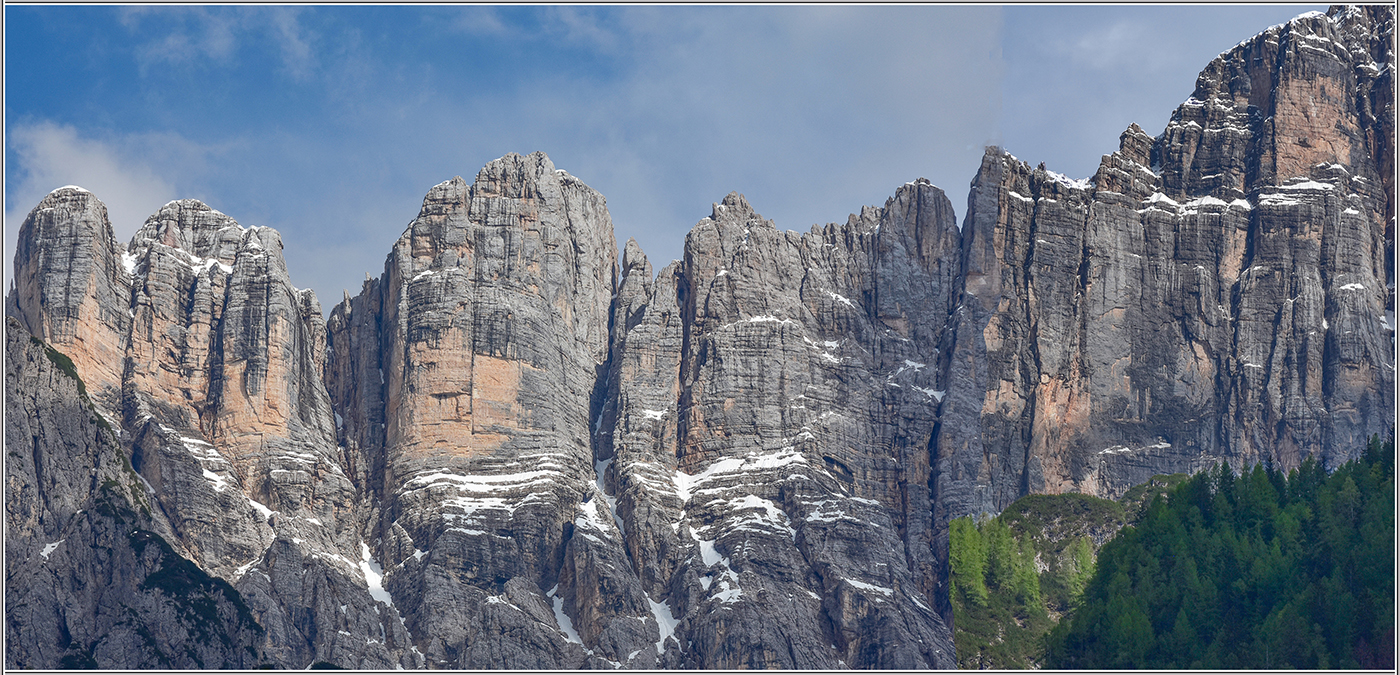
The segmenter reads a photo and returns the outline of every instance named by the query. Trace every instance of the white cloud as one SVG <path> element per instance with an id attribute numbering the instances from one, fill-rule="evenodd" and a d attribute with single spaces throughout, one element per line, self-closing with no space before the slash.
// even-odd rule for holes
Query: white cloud
<path id="1" fill-rule="evenodd" d="M 104 201 L 119 237 L 130 236 L 145 219 L 165 202 L 175 198 L 175 185 L 136 158 L 122 156 L 115 144 L 81 136 L 75 127 L 42 122 L 36 124 L 14 125 L 9 129 L 9 144 L 18 157 L 22 177 L 13 185 L 7 187 L 7 231 L 12 227 L 17 228 L 29 211 L 53 189 L 70 184 L 83 186 Z"/>
<path id="2" fill-rule="evenodd" d="M 297 18 L 297 10 L 280 6 L 271 10 L 270 21 L 270 28 L 274 38 L 280 46 L 284 66 L 293 79 L 305 81 L 316 67 L 316 60 L 310 42 L 312 36 L 305 33 Z"/>
<path id="3" fill-rule="evenodd" d="M 287 7 L 259 8 L 251 11 L 243 8 L 213 7 L 170 8 L 166 7 L 133 7 L 121 9 L 121 22 L 132 33 L 143 38 L 133 49 L 141 73 L 144 77 L 154 68 L 173 66 L 187 68 L 202 66 L 207 62 L 224 68 L 235 64 L 240 46 L 257 48 L 256 41 L 260 36 L 270 40 L 279 52 L 283 68 L 295 80 L 306 81 L 318 65 L 313 46 L 316 36 L 301 25 L 299 9 Z"/>
<path id="4" fill-rule="evenodd" d="M 133 136 L 115 140 L 101 140 L 86 136 L 73 126 L 41 122 L 14 124 L 9 127 L 7 141 L 16 161 L 6 185 L 5 236 L 5 289 L 9 287 L 12 258 L 20 227 L 28 213 L 52 190 L 65 185 L 79 185 L 92 192 L 105 203 L 118 240 L 126 241 L 147 217 L 165 203 L 182 195 L 177 193 L 178 183 L 170 178 L 197 167 L 204 151 L 194 144 L 169 134 Z"/>

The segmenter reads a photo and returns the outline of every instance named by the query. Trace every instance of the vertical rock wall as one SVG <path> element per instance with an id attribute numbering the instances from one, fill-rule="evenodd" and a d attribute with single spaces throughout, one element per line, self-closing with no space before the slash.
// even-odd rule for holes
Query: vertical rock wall
<path id="1" fill-rule="evenodd" d="M 611 223 L 602 197 L 537 153 L 526 157 L 511 154 L 484 167 L 471 186 L 459 177 L 431 189 L 418 216 L 395 245 L 382 276 L 331 311 L 327 385 L 343 417 L 339 432 L 375 514 L 372 526 L 386 567 L 386 585 L 405 609 L 411 628 L 432 666 L 455 668 L 550 668 L 605 667 L 656 641 L 641 621 L 650 615 L 630 577 L 600 601 L 594 584 L 573 581 L 584 569 L 607 576 L 579 558 L 599 558 L 625 569 L 626 557 L 606 509 L 599 515 L 589 416 L 596 383 L 607 357 L 609 315 L 616 263 Z M 588 538 L 573 534 L 590 528 L 604 530 Z M 565 631 L 569 617 L 588 617 Z"/>
<path id="2" fill-rule="evenodd" d="M 637 568 L 651 603 L 663 604 L 688 638 L 681 662 L 691 668 L 949 667 L 953 659 L 946 624 L 936 610 L 942 577 L 934 551 L 929 479 L 929 443 L 943 386 L 936 373 L 943 319 L 957 272 L 957 230 L 947 198 L 924 180 L 904 186 L 885 206 L 803 235 L 778 230 L 732 193 L 688 235 L 685 261 L 671 264 L 652 282 L 646 258 L 629 242 L 614 323 L 613 373 L 599 437 Z"/>
<path id="3" fill-rule="evenodd" d="M 1194 93 L 1155 140 L 1133 125 L 1091 180 L 1075 181 L 990 149 L 973 186 L 964 228 L 967 275 L 963 305 L 955 317 L 954 385 L 938 445 L 939 482 L 952 514 L 997 510 L 1025 492 L 1081 491 L 1111 497 L 1159 472 L 1193 471 L 1223 459 L 1237 468 L 1264 460 L 1286 470 L 1312 455 L 1334 468 L 1393 424 L 1393 191 L 1388 185 L 1394 155 L 1391 91 L 1393 14 L 1380 8 L 1339 8 L 1279 25 L 1223 54 L 1203 71 Z"/>
<path id="4" fill-rule="evenodd" d="M 1394 423 L 1394 192 L 1393 11 L 1371 6 L 1304 16 L 1249 39 L 1213 61 L 1158 138 L 1132 125 L 1089 180 L 1073 180 L 990 148 L 975 179 L 961 229 L 943 192 L 921 179 L 901 186 L 885 204 L 805 233 L 781 230 L 732 193 L 687 235 L 684 259 L 655 270 L 635 241 L 624 245 L 620 265 L 604 198 L 539 154 L 503 156 L 476 175 L 434 186 L 376 277 L 323 316 L 315 294 L 292 286 L 276 231 L 247 227 L 193 199 L 168 203 L 123 247 L 115 241 L 100 200 L 78 187 L 47 195 L 22 225 L 7 327 L 7 600 L 7 665 L 14 667 L 305 667 L 319 661 L 352 668 L 951 668 L 954 663 L 946 582 L 946 520 L 999 509 L 1025 493 L 1078 491 L 1113 497 L 1154 474 L 1266 461 L 1286 469 L 1313 455 L 1334 467 Z M 186 581 L 198 607 L 161 590 L 172 575 Z M 191 631 L 164 626 L 182 612 L 213 618 Z"/>
<path id="5" fill-rule="evenodd" d="M 268 228 L 242 228 L 232 219 L 194 200 L 171 201 L 141 227 L 126 248 L 116 244 L 101 201 L 79 188 L 63 188 L 49 195 L 24 221 L 16 261 L 16 287 L 7 303 L 25 328 L 71 358 L 76 372 L 88 381 L 97 412 L 115 429 L 161 523 L 173 552 L 234 585 L 263 629 L 257 638 L 268 662 L 303 667 L 317 660 L 367 667 L 416 666 L 401 624 L 370 593 L 362 561 L 361 534 L 365 517 L 336 445 L 334 418 L 321 378 L 326 341 L 320 308 L 313 293 L 292 287 L 281 253 L 280 236 Z M 369 644 L 362 635 L 381 635 Z"/>

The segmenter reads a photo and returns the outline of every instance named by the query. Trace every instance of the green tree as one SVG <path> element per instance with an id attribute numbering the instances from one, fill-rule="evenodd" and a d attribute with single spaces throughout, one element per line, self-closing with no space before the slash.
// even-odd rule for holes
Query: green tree
<path id="1" fill-rule="evenodd" d="M 981 532 L 986 544 L 987 556 L 986 585 L 992 589 L 1012 589 L 1017 563 L 1017 548 L 1010 530 L 1000 519 L 992 519 L 982 525 Z"/>
<path id="2" fill-rule="evenodd" d="M 1361 457 L 1329 474 L 1312 458 L 1285 476 L 1268 467 L 1254 466 L 1236 476 L 1223 464 L 1188 480 L 1151 505 L 1134 527 L 1126 528 L 1100 551 L 1096 570 L 1084 588 L 1081 604 L 1047 637 L 1045 666 L 1068 668 L 1266 669 L 1271 668 L 1394 668 L 1394 440 L 1371 439 Z"/>
<path id="3" fill-rule="evenodd" d="M 1095 562 L 1094 554 L 1091 542 L 1087 536 L 1076 537 L 1067 548 L 1065 560 L 1068 564 L 1068 569 L 1065 575 L 1066 583 L 1072 596 L 1077 597 L 1083 594 L 1084 589 L 1094 572 Z"/>
<path id="4" fill-rule="evenodd" d="M 1038 569 L 1035 561 L 1036 553 L 1029 538 L 1021 539 L 1015 555 L 1012 584 L 1016 600 L 1024 611 L 1042 613 L 1040 586 Z"/>
<path id="5" fill-rule="evenodd" d="M 970 603 L 977 606 L 986 606 L 988 597 L 985 579 L 987 560 L 987 551 L 977 527 L 969 516 L 952 520 L 949 525 L 949 558 L 952 595 L 964 598 Z"/>

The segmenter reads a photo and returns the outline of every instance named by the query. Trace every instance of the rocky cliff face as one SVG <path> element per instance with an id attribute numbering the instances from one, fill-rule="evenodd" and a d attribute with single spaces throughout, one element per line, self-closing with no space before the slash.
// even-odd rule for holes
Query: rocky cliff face
<path id="1" fill-rule="evenodd" d="M 93 395 L 94 411 L 117 431 L 122 451 L 151 490 L 149 508 L 167 524 L 170 553 L 233 585 L 262 630 L 256 643 L 262 658 L 279 665 L 304 667 L 318 659 L 369 668 L 419 665 L 393 610 L 372 598 L 369 583 L 375 579 L 360 539 L 365 513 L 336 444 L 334 417 L 321 377 L 326 343 L 319 305 L 312 292 L 295 290 L 288 278 L 276 231 L 244 227 L 193 199 L 171 202 L 150 218 L 126 247 L 116 243 L 102 203 L 84 189 L 64 188 L 49 195 L 22 225 L 16 263 L 16 289 L 8 301 L 21 326 L 69 357 Z M 142 667 L 117 653 L 103 667 Z M 53 662 L 33 661 L 35 667 L 53 667 Z"/>
<path id="2" fill-rule="evenodd" d="M 608 395 L 598 420 L 597 452 L 616 497 L 629 553 L 650 601 L 665 600 L 687 642 L 683 665 L 710 668 L 940 668 L 954 665 L 946 620 L 937 610 L 943 576 L 934 550 L 927 447 L 944 384 L 937 378 L 938 340 L 951 297 L 926 290 L 949 287 L 957 274 L 957 231 L 950 204 L 941 191 L 922 181 L 905 186 L 884 206 L 804 235 L 780 231 L 732 193 L 687 236 L 685 261 L 668 266 L 653 282 L 649 263 L 632 242 L 627 245 L 616 309 Z"/>
<path id="3" fill-rule="evenodd" d="M 5 480 L 6 502 L 6 667 L 11 668 L 98 668 L 120 664 L 127 668 L 253 668 L 266 661 L 259 648 L 265 632 L 237 592 L 225 581 L 206 572 L 171 549 L 172 529 L 159 509 L 152 510 L 153 492 L 132 468 L 114 430 L 101 417 L 76 374 L 75 363 L 28 333 L 17 320 L 8 318 L 6 336 Z"/>
<path id="4" fill-rule="evenodd" d="M 634 241 L 617 251 L 604 198 L 538 153 L 490 162 L 470 184 L 458 177 L 432 188 L 379 275 L 323 316 L 314 294 L 292 286 L 276 231 L 247 227 L 193 199 L 167 203 L 124 247 L 115 241 L 101 202 L 81 188 L 56 189 L 25 220 L 16 257 L 7 358 L 7 580 L 8 618 L 7 666 L 94 664 L 115 668 L 337 664 L 357 668 L 953 668 L 946 578 L 947 518 L 998 510 L 1025 493 L 1077 491 L 1112 497 L 1155 474 L 1321 455 L 1332 466 L 1393 422 L 1393 13 L 1373 7 L 1301 18 L 1248 40 L 1212 63 L 1159 138 L 1131 126 L 1091 180 L 1072 180 L 989 149 L 959 229 L 946 195 L 923 179 L 902 185 L 885 204 L 802 234 L 781 230 L 731 193 L 686 238 L 685 257 L 656 272 Z M 62 378 L 29 333 L 86 382 L 86 394 L 65 395 Z M 169 625 L 181 611 L 206 618 L 194 628 Z"/>
<path id="5" fill-rule="evenodd" d="M 605 661 L 632 663 L 637 651 L 653 646 L 657 629 L 635 580 L 614 576 L 625 557 L 595 479 L 589 414 L 597 378 L 607 355 L 609 306 L 614 284 L 615 244 L 603 197 L 538 154 L 510 155 L 486 166 L 471 186 L 459 177 L 431 189 L 419 214 L 393 248 L 382 276 L 331 311 L 327 386 L 343 418 L 338 432 L 372 515 L 368 526 L 386 566 L 385 585 L 406 615 L 407 626 L 432 666 L 450 668 L 554 668 L 607 667 Z M 581 597 L 570 578 L 581 566 L 615 586 Z M 568 617 L 583 617 L 575 630 Z"/>
<path id="6" fill-rule="evenodd" d="M 1311 455 L 1334 467 L 1360 450 L 1369 434 L 1385 432 L 1394 422 L 1393 131 L 1393 14 L 1385 8 L 1336 8 L 1274 27 L 1215 59 L 1202 73 L 1193 96 L 1177 109 L 1163 134 L 1153 140 L 1134 125 L 1091 180 L 1075 181 L 990 149 L 973 185 L 963 231 L 967 273 L 962 304 L 954 318 L 956 376 L 937 445 L 938 484 L 951 512 L 997 511 L 1023 493 L 1077 491 L 1112 497 L 1158 473 L 1192 471 L 1222 460 L 1238 467 L 1266 460 L 1287 470 Z"/>

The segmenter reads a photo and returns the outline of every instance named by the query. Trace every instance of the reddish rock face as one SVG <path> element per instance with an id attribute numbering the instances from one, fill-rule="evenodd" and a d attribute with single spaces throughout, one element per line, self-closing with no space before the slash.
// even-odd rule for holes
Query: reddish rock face
<path id="1" fill-rule="evenodd" d="M 366 589 L 365 573 L 359 569 L 362 513 L 335 441 L 335 416 L 321 379 L 327 342 L 319 304 L 313 293 L 292 287 L 282 258 L 280 236 L 268 228 L 243 228 L 230 218 L 193 199 L 170 202 L 148 220 L 125 248 L 115 243 L 102 203 L 82 189 L 65 188 L 52 193 L 24 222 L 16 262 L 16 288 L 6 303 L 23 327 L 71 358 L 100 413 L 114 429 L 146 494 L 131 497 L 145 507 L 141 528 L 154 528 L 178 553 L 237 587 L 263 628 L 255 643 L 264 661 L 291 665 L 319 658 L 381 669 L 422 663 L 405 645 L 393 650 L 383 640 L 406 642 L 401 624 L 391 622 L 378 645 L 306 636 L 335 635 L 348 628 L 379 634 L 380 611 Z M 142 664 L 150 655 L 110 663 Z M 309 619 L 305 607 L 319 608 Z"/>
<path id="2" fill-rule="evenodd" d="M 69 186 L 53 191 L 40 202 L 21 225 L 15 257 L 15 288 L 9 305 L 26 329 L 64 351 L 83 375 L 90 394 L 110 415 L 120 411 L 121 372 L 130 318 L 127 313 L 130 279 L 122 265 L 121 246 L 115 240 L 105 205 L 85 189 Z"/>
<path id="3" fill-rule="evenodd" d="M 141 531 L 169 542 L 171 556 L 234 585 L 217 606 L 223 631 L 186 651 L 214 663 L 302 668 L 318 660 L 353 668 L 953 668 L 946 580 L 946 520 L 999 509 L 1025 493 L 1077 491 L 1112 497 L 1155 474 L 1267 461 L 1286 469 L 1313 455 L 1334 467 L 1394 423 L 1392 10 L 1341 8 L 1272 28 L 1215 59 L 1158 138 L 1132 125 L 1092 178 L 1074 181 L 991 148 L 984 157 L 961 229 L 943 192 L 921 179 L 901 186 L 885 204 L 805 233 L 782 231 L 731 192 L 687 236 L 684 259 L 654 271 L 636 242 L 625 243 L 620 267 L 604 198 L 539 153 L 491 161 L 470 184 L 458 177 L 432 188 L 376 277 L 323 318 L 315 294 L 292 286 L 276 231 L 247 227 L 193 199 L 168 203 L 123 247 L 115 242 L 101 202 L 82 189 L 62 188 L 47 196 L 23 223 L 8 310 L 11 331 L 29 331 L 70 357 L 94 405 L 24 336 L 9 336 L 7 367 L 7 446 L 26 449 L 7 465 L 7 578 L 25 583 L 26 612 L 7 625 L 7 666 L 52 668 L 101 644 L 135 645 L 132 624 L 78 586 L 131 590 L 163 560 Z M 92 652 L 103 668 L 170 666 L 140 645 Z M 175 609 L 150 593 L 131 606 L 143 627 Z M 159 633 L 164 646 L 190 644 L 184 630 Z M 76 644 L 53 650 L 48 637 L 65 629 Z"/>
<path id="4" fill-rule="evenodd" d="M 981 410 L 943 411 L 938 480 L 960 512 L 996 511 L 1023 493 L 1077 491 L 1113 497 L 1155 473 L 1193 471 L 1222 460 L 1237 468 L 1265 460 L 1285 470 L 1314 455 L 1335 467 L 1393 424 L 1393 237 L 1389 225 L 1394 206 L 1388 182 L 1394 155 L 1390 71 L 1382 68 L 1394 16 L 1386 9 L 1339 9 L 1272 28 L 1217 58 L 1201 75 L 1194 93 L 1155 141 L 1133 126 L 1091 180 L 1076 182 L 1027 165 L 1000 151 L 989 151 L 974 186 L 964 227 L 968 271 L 963 316 L 954 322 L 957 361 L 967 353 L 971 377 L 954 381 Z"/>
<path id="5" fill-rule="evenodd" d="M 577 593 L 611 568 L 577 560 L 579 556 L 626 561 L 614 529 L 606 547 L 584 554 L 569 536 L 578 528 L 612 524 L 606 510 L 598 518 L 590 417 L 598 375 L 608 357 L 609 315 L 615 281 L 615 244 L 603 197 L 538 154 L 509 155 L 484 167 L 471 186 L 459 177 L 434 187 L 389 257 L 384 274 L 333 310 L 329 322 L 330 355 L 325 381 L 343 420 L 339 433 L 356 474 L 381 506 L 370 525 L 388 560 L 404 561 L 386 577 L 430 663 L 443 667 L 600 667 L 656 642 L 639 619 L 651 616 L 634 579 L 624 576 L 604 598 Z M 548 606 L 557 599 L 577 621 L 577 632 L 597 648 L 589 651 L 563 638 Z M 544 624 L 508 606 L 539 606 L 548 620 Z"/>

